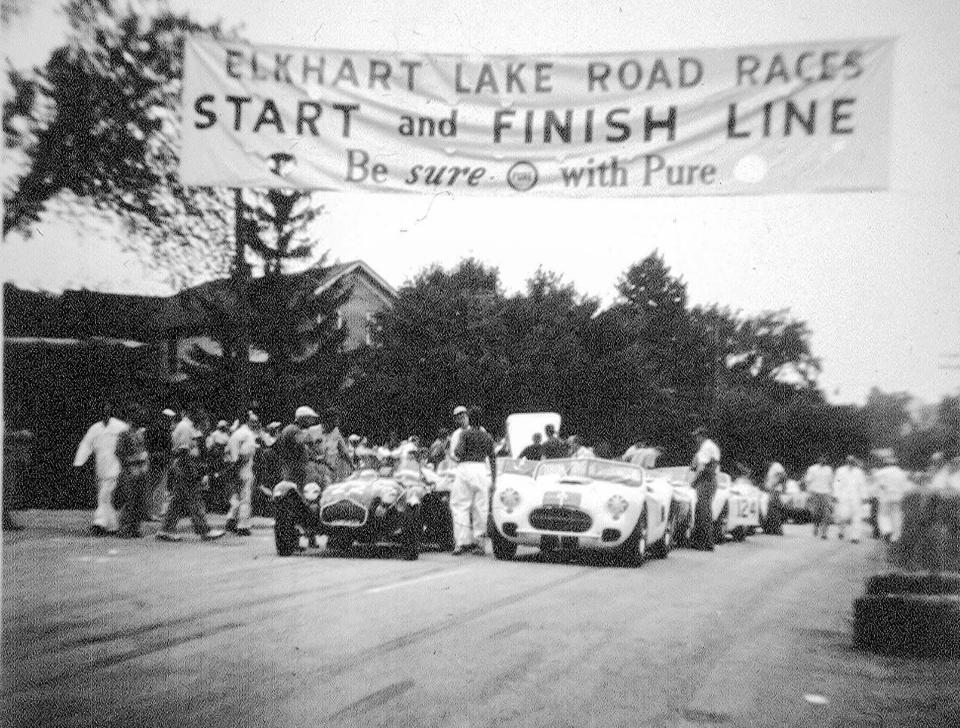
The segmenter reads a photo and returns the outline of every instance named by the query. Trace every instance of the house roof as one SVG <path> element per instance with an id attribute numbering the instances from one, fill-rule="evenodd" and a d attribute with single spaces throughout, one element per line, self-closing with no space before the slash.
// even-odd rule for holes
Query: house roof
<path id="1" fill-rule="evenodd" d="M 198 333 L 209 329 L 211 312 L 210 301 L 230 295 L 234 284 L 231 279 L 224 278 L 206 282 L 166 297 L 106 293 L 88 290 L 68 290 L 59 295 L 22 289 L 10 283 L 4 284 L 4 337 L 36 337 L 66 339 L 100 337 L 130 341 L 147 341 L 163 338 L 172 331 Z M 327 266 L 318 293 L 354 273 L 364 275 L 381 294 L 385 301 L 391 301 L 397 297 L 397 291 L 361 259 Z M 262 276 L 251 280 L 253 298 L 270 294 Z M 303 273 L 283 275 L 288 278 L 299 278 L 316 269 L 309 269 Z"/>

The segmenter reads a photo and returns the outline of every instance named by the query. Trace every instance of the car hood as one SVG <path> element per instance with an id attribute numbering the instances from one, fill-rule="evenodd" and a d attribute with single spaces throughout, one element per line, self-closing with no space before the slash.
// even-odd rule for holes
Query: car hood
<path id="1" fill-rule="evenodd" d="M 383 501 L 393 502 L 404 489 L 395 479 L 376 476 L 366 477 L 362 476 L 333 484 L 324 489 L 320 501 L 321 506 L 337 502 L 344 499 L 352 501 L 366 507 L 373 501 L 378 498 Z"/>
<path id="2" fill-rule="evenodd" d="M 513 476 L 498 483 L 498 489 L 512 487 L 520 493 L 522 501 L 533 507 L 547 505 L 576 507 L 591 513 L 603 507 L 612 495 L 619 495 L 634 503 L 643 498 L 647 490 L 645 486 L 634 487 L 612 482 L 592 479 L 555 476 L 546 476 L 535 479 L 518 476 Z"/>

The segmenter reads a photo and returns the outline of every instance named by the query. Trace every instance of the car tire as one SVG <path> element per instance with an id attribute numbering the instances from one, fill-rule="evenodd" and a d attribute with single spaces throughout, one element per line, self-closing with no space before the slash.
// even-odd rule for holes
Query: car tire
<path id="1" fill-rule="evenodd" d="M 645 505 L 634 529 L 622 547 L 621 555 L 624 563 L 628 566 L 636 568 L 642 566 L 646 559 L 648 550 L 647 539 L 647 513 Z"/>
<path id="2" fill-rule="evenodd" d="M 488 531 L 494 556 L 498 560 L 511 560 L 515 557 L 518 545 L 500 534 L 491 517 L 488 521 Z"/>
<path id="3" fill-rule="evenodd" d="M 300 536 L 290 504 L 287 500 L 288 496 L 279 500 L 276 504 L 276 511 L 274 528 L 275 544 L 278 556 L 284 557 L 292 555 L 299 548 Z"/>
<path id="4" fill-rule="evenodd" d="M 739 526 L 734 529 L 731 533 L 734 540 L 738 542 L 742 542 L 747 538 L 748 532 L 745 527 Z"/>
<path id="5" fill-rule="evenodd" d="M 649 547 L 650 553 L 654 558 L 663 559 L 667 558 L 674 545 L 674 535 L 676 531 L 676 514 L 672 512 L 667 521 L 666 528 L 663 537 Z"/>

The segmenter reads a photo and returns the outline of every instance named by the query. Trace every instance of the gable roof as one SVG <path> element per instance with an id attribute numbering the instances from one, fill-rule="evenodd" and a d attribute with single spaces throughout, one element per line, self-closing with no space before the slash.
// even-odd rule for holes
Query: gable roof
<path id="1" fill-rule="evenodd" d="M 200 333 L 209 329 L 210 300 L 232 293 L 233 281 L 227 277 L 199 284 L 165 297 L 107 293 L 85 289 L 65 291 L 59 295 L 22 289 L 10 283 L 3 284 L 4 316 L 3 332 L 5 337 L 83 338 L 96 336 L 131 341 L 149 341 L 163 338 L 172 331 Z M 351 274 L 359 274 L 369 281 L 387 303 L 397 298 L 397 291 L 361 259 L 327 266 L 323 280 L 317 290 L 318 294 Z M 252 296 L 265 295 L 264 277 L 251 279 Z M 283 275 L 290 278 L 300 278 L 308 273 L 318 271 L 316 267 L 301 273 Z"/>

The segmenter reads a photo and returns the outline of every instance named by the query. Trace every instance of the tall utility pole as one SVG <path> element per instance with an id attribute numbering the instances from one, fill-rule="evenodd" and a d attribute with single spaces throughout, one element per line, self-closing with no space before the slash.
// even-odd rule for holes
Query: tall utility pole
<path id="1" fill-rule="evenodd" d="M 237 313 L 238 325 L 236 335 L 235 370 L 237 398 L 235 406 L 238 417 L 242 419 L 242 415 L 250 404 L 251 390 L 250 364 L 249 360 L 251 315 L 250 306 L 250 291 L 251 269 L 246 260 L 247 228 L 249 221 L 245 221 L 243 215 L 244 206 L 241 188 L 234 189 L 235 214 L 235 254 L 231 272 L 231 277 L 238 308 Z"/>

